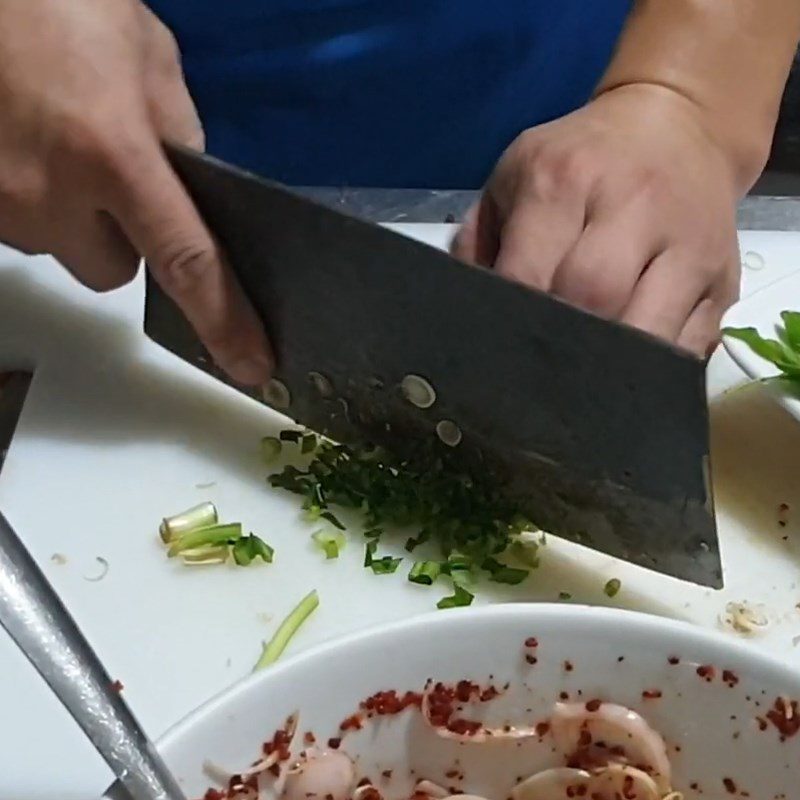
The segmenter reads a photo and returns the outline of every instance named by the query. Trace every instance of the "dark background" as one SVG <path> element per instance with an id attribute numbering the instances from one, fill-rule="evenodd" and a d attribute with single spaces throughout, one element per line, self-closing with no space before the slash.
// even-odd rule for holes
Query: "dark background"
<path id="1" fill-rule="evenodd" d="M 765 174 L 752 191 L 756 194 L 800 196 L 800 51 L 798 51 L 784 97 L 771 155 Z"/>

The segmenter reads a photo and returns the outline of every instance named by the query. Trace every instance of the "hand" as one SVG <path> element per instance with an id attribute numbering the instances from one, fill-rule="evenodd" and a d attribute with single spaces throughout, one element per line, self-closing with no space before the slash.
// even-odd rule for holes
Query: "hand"
<path id="1" fill-rule="evenodd" d="M 477 207 L 472 210 L 453 244 L 454 253 L 462 259 L 493 267 L 503 275 L 554 294 L 572 304 L 647 331 L 703 356 L 718 341 L 721 315 L 738 297 L 740 265 L 736 228 L 737 189 L 733 169 L 721 147 L 704 125 L 703 112 L 685 97 L 660 86 L 630 85 L 611 90 L 569 116 L 524 132 L 502 156 Z"/>
<path id="2" fill-rule="evenodd" d="M 28 253 L 50 252 L 83 283 L 99 292 L 117 287 L 133 278 L 142 255 L 160 284 L 183 311 L 214 358 L 234 378 L 247 385 L 265 382 L 271 365 L 268 347 L 260 322 L 222 261 L 217 247 L 162 153 L 162 140 L 203 148 L 202 127 L 185 85 L 175 40 L 163 25 L 139 0 L 8 0 L 0 4 L 0 239 Z"/>

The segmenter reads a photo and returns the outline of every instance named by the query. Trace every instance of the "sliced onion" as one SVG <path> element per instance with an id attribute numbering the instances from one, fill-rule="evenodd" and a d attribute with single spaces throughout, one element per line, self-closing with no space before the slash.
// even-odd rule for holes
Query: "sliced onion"
<path id="1" fill-rule="evenodd" d="M 593 771 L 588 787 L 588 796 L 600 800 L 615 800 L 620 797 L 628 798 L 632 800 L 661 800 L 662 794 L 653 778 L 641 770 L 628 766 L 615 764 Z"/>
<path id="2" fill-rule="evenodd" d="M 429 685 L 424 689 L 421 705 L 421 710 L 425 721 L 437 735 L 443 738 L 465 743 L 484 743 L 489 741 L 513 739 L 542 738 L 533 726 L 516 727 L 508 725 L 497 727 L 493 727 L 482 725 L 473 733 L 458 733 L 443 726 L 434 724 L 430 717 L 430 697 L 436 685 Z"/>
<path id="3" fill-rule="evenodd" d="M 251 777 L 262 773 L 279 763 L 280 755 L 280 751 L 276 749 L 271 753 L 263 757 L 247 769 L 239 773 L 244 781 Z M 291 753 L 297 735 L 299 714 L 295 712 L 288 718 L 285 730 L 289 737 L 288 751 Z M 281 769 L 281 776 L 285 770 Z"/>
<path id="4" fill-rule="evenodd" d="M 422 794 L 426 795 L 434 800 L 442 800 L 448 796 L 449 794 L 448 790 L 437 784 L 428 780 L 421 780 L 416 785 L 414 791 L 415 794 Z"/>
<path id="5" fill-rule="evenodd" d="M 568 758 L 581 748 L 580 741 L 582 734 L 589 733 L 593 742 L 602 742 L 610 752 L 618 748 L 624 753 L 626 762 L 645 766 L 662 794 L 671 791 L 671 770 L 665 744 L 661 736 L 636 712 L 619 705 L 602 703 L 595 712 L 587 710 L 586 705 L 557 703 L 551 719 L 551 729 L 556 746 L 563 756 Z M 612 758 L 609 751 L 609 761 L 622 760 Z"/>
<path id="6" fill-rule="evenodd" d="M 592 777 L 588 771 L 564 767 L 544 770 L 531 776 L 514 787 L 511 792 L 511 800 L 553 800 L 553 798 L 589 796 L 588 791 Z M 578 789 L 585 790 L 583 794 L 576 794 Z"/>
<path id="7" fill-rule="evenodd" d="M 304 759 L 287 773 L 281 796 L 285 800 L 349 800 L 355 784 L 355 768 L 351 759 L 342 751 L 327 751 L 313 757 Z"/>

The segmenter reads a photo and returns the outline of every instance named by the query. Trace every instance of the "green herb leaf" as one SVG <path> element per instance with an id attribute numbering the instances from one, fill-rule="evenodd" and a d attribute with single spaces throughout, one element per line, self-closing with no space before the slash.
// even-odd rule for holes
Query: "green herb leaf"
<path id="1" fill-rule="evenodd" d="M 180 536 L 171 543 L 167 551 L 168 557 L 173 557 L 185 551 L 194 550 L 198 548 L 226 544 L 233 544 L 242 537 L 242 527 L 240 523 L 224 524 L 212 525 L 193 530 Z"/>
<path id="2" fill-rule="evenodd" d="M 409 573 L 408 578 L 409 582 L 425 585 L 432 585 L 441 573 L 441 567 L 439 563 L 434 561 L 420 561 L 414 563 Z"/>
<path id="3" fill-rule="evenodd" d="M 723 328 L 723 334 L 730 337 L 744 342 L 753 352 L 771 363 L 788 375 L 795 377 L 800 376 L 800 362 L 797 355 L 793 354 L 785 345 L 779 341 L 762 337 L 755 328 L 749 327 L 745 328 Z"/>
<path id="4" fill-rule="evenodd" d="M 615 597 L 619 592 L 621 588 L 621 581 L 615 578 L 611 579 L 605 584 L 604 589 L 605 594 L 610 598 Z"/>
<path id="5" fill-rule="evenodd" d="M 263 463 L 267 465 L 270 465 L 274 463 L 280 455 L 282 448 L 282 443 L 277 437 L 263 437 L 261 441 L 261 455 Z"/>
<path id="6" fill-rule="evenodd" d="M 792 311 L 782 311 L 781 318 L 783 322 L 786 340 L 788 345 L 796 354 L 800 355 L 800 312 Z"/>
<path id="7" fill-rule="evenodd" d="M 248 566 L 255 558 L 260 558 L 266 563 L 273 563 L 274 553 L 274 549 L 256 535 L 251 533 L 246 537 L 241 538 L 234 542 L 232 548 L 232 552 L 233 558 L 236 564 L 242 566 Z"/>
<path id="8" fill-rule="evenodd" d="M 319 598 L 316 591 L 311 591 L 283 621 L 272 638 L 265 644 L 261 655 L 254 668 L 254 672 L 273 663 L 282 655 L 289 642 L 303 623 L 319 605 Z"/>
<path id="9" fill-rule="evenodd" d="M 446 609 L 458 607 L 470 606 L 475 596 L 460 586 L 456 585 L 454 588 L 454 594 L 443 598 L 436 604 L 439 609 Z"/>
<path id="10" fill-rule="evenodd" d="M 325 520 L 329 522 L 337 528 L 343 531 L 347 529 L 338 519 L 335 515 L 328 511 L 323 511 L 319 516 L 320 518 Z"/>

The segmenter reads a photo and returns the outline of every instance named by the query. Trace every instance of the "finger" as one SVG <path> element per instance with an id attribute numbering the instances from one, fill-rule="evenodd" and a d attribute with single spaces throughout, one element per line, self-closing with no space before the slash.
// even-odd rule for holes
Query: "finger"
<path id="1" fill-rule="evenodd" d="M 684 259 L 673 250 L 668 250 L 654 259 L 643 274 L 637 284 L 630 302 L 621 319 L 628 324 L 674 343 L 692 312 L 708 290 L 708 278 L 705 269 Z"/>
<path id="2" fill-rule="evenodd" d="M 494 264 L 499 248 L 498 213 L 494 200 L 488 193 L 484 193 L 479 202 L 471 207 L 465 217 L 464 222 L 451 243 L 451 252 L 455 257 L 467 262 L 490 268 Z"/>
<path id="3" fill-rule="evenodd" d="M 577 242 L 583 230 L 585 209 L 583 202 L 577 194 L 549 200 L 523 195 L 515 203 L 501 229 L 499 250 L 494 267 L 499 273 L 530 286 L 546 291 L 551 288 L 553 275 L 565 255 Z"/>
<path id="4" fill-rule="evenodd" d="M 571 304 L 612 319 L 618 318 L 632 298 L 637 282 L 649 263 L 655 258 L 661 245 L 652 232 L 652 227 L 643 210 L 636 206 L 620 214 L 599 209 L 589 222 L 575 246 L 570 250 L 556 270 L 551 287 L 552 292 Z"/>
<path id="5" fill-rule="evenodd" d="M 152 123 L 163 140 L 201 150 L 205 148 L 205 137 L 198 113 L 185 82 L 178 45 L 170 30 L 148 9 L 143 4 L 140 9 L 143 16 L 144 36 L 144 90 Z"/>
<path id="6" fill-rule="evenodd" d="M 117 184 L 112 201 L 112 211 L 130 240 L 146 260 L 156 280 L 181 309 L 217 363 L 236 380 L 249 385 L 263 384 L 267 379 L 273 363 L 261 322 L 223 261 L 217 246 L 202 222 L 187 193 L 167 163 L 157 142 L 142 134 L 136 141 L 145 142 L 118 167 Z"/>
<path id="7" fill-rule="evenodd" d="M 710 356 L 720 341 L 721 322 L 726 307 L 710 298 L 704 298 L 696 307 L 687 320 L 677 339 L 677 344 L 702 358 Z"/>
<path id="8" fill-rule="evenodd" d="M 53 254 L 81 283 L 95 291 L 102 292 L 115 289 L 129 282 L 136 274 L 140 258 L 136 251 L 113 220 L 103 212 L 98 212 L 78 231 L 72 229 L 69 234 L 59 238 L 59 244 Z"/>
<path id="9" fill-rule="evenodd" d="M 197 110 L 186 86 L 182 79 L 154 74 L 150 71 L 145 82 L 145 89 L 150 117 L 154 127 L 163 141 L 183 145 L 202 152 L 205 148 L 205 135 Z"/>

